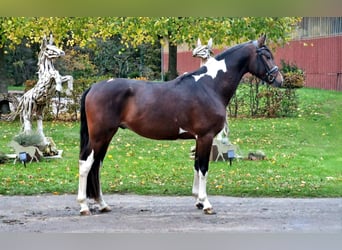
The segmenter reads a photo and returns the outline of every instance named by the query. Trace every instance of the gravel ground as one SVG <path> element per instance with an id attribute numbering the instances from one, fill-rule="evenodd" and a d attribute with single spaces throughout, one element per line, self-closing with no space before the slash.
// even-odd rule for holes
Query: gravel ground
<path id="1" fill-rule="evenodd" d="M 216 211 L 216 215 L 205 215 L 202 211 L 195 208 L 194 203 L 194 198 L 190 196 L 149 196 L 112 194 L 114 195 L 105 195 L 106 202 L 114 209 L 108 213 L 100 213 L 95 205 L 91 203 L 92 216 L 79 216 L 79 207 L 76 201 L 76 195 L 7 196 L 0 196 L 0 232 L 53 232 L 58 233 L 63 232 L 104 232 L 108 233 L 117 232 L 131 233 L 198 232 L 259 232 L 263 233 L 268 232 L 280 233 L 284 232 L 307 233 L 342 233 L 342 198 L 328 199 L 257 198 L 237 198 L 221 196 L 209 196 L 210 200 Z"/>

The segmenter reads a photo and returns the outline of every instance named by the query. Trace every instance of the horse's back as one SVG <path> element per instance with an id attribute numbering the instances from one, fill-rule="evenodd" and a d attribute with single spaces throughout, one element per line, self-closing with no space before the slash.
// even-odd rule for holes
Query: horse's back
<path id="1" fill-rule="evenodd" d="M 118 115 L 123 108 L 125 103 L 128 101 L 129 97 L 133 95 L 133 91 L 131 87 L 130 88 L 131 84 L 127 81 L 117 79 L 113 80 L 112 79 L 104 81 L 93 84 L 86 96 L 85 102 L 85 106 L 87 114 L 91 114 L 97 116 L 102 116 L 98 119 L 103 119 L 109 116 Z"/>

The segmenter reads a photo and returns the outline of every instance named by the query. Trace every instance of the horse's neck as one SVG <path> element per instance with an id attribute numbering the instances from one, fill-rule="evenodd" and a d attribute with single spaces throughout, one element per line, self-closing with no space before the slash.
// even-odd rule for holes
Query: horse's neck
<path id="1" fill-rule="evenodd" d="M 216 92 L 221 96 L 222 101 L 225 106 L 227 106 L 230 100 L 234 94 L 244 74 L 248 72 L 247 67 L 247 58 L 242 58 L 238 60 L 230 60 L 231 64 L 227 65 L 227 72 L 226 72 L 216 79 L 214 89 L 215 87 Z"/>

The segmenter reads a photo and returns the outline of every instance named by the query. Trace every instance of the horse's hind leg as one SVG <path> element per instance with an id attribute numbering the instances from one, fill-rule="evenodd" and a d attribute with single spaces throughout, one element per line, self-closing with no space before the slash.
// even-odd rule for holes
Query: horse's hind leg
<path id="1" fill-rule="evenodd" d="M 102 166 L 104 155 L 100 157 L 97 153 L 96 157 L 93 149 L 86 160 L 79 160 L 79 182 L 78 195 L 77 199 L 81 207 L 80 212 L 81 215 L 90 215 L 90 210 L 87 203 L 87 195 L 92 197 L 89 198 L 94 198 L 95 202 L 99 204 L 99 210 L 102 212 L 107 212 L 111 211 L 110 206 L 104 201 L 102 191 L 100 179 L 100 170 Z M 89 188 L 95 193 L 87 194 L 87 188 L 89 191 Z M 94 186 L 98 186 L 98 187 L 93 189 Z M 93 190 L 98 189 L 98 192 Z M 90 172 L 90 179 L 89 177 Z"/>
<path id="2" fill-rule="evenodd" d="M 93 168 L 92 176 L 96 175 L 98 179 L 98 183 L 97 183 L 99 191 L 97 196 L 92 198 L 99 204 L 99 210 L 102 212 L 107 212 L 111 211 L 110 206 L 104 201 L 102 191 L 100 179 L 100 170 L 102 166 L 103 159 L 102 156 L 98 167 L 98 161 L 94 155 L 94 150 L 92 150 L 86 160 L 79 160 L 79 182 L 78 195 L 77 199 L 81 207 L 80 212 L 81 215 L 90 215 L 90 210 L 87 203 L 87 192 L 88 176 L 91 169 Z M 95 182 L 93 177 L 92 182 Z"/>
<path id="3" fill-rule="evenodd" d="M 94 200 L 99 204 L 99 210 L 102 212 L 110 212 L 112 210 L 110 206 L 107 204 L 103 198 L 103 195 L 101 185 L 101 181 L 99 181 L 99 197 Z M 100 163 L 100 164 L 99 173 L 102 167 L 103 161 L 103 158 Z M 100 173 L 99 174 L 100 176 Z"/>
<path id="4" fill-rule="evenodd" d="M 84 160 L 79 160 L 79 183 L 77 200 L 79 203 L 81 207 L 80 212 L 81 215 L 90 215 L 90 211 L 87 202 L 87 196 L 86 192 L 87 184 L 87 178 L 90 170 L 94 162 L 94 150 L 92 150 L 88 157 Z"/>
<path id="5" fill-rule="evenodd" d="M 96 129 L 91 129 L 92 132 L 89 138 L 90 141 L 86 149 L 82 150 L 81 152 L 79 164 L 79 184 L 78 195 L 77 199 L 81 207 L 80 211 L 81 215 L 90 215 L 90 211 L 87 202 L 87 198 L 93 198 L 99 205 L 99 210 L 102 212 L 108 212 L 112 210 L 104 200 L 101 187 L 100 178 L 100 171 L 107 149 L 112 137 L 117 129 L 113 129 L 113 131 L 105 136 L 98 133 L 103 127 Z"/>

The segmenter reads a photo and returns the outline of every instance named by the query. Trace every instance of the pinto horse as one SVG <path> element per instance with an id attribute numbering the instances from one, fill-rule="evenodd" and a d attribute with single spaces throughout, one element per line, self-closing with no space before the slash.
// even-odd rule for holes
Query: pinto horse
<path id="1" fill-rule="evenodd" d="M 196 147 L 194 169 L 194 178 L 192 192 L 196 199 L 196 207 L 203 210 L 205 214 L 213 214 L 214 210 L 207 197 L 206 188 L 210 152 L 213 140 L 216 134 L 223 129 L 226 119 L 226 107 L 237 88 L 242 76 L 248 72 L 274 86 L 281 86 L 283 78 L 273 60 L 273 55 L 265 44 L 266 36 L 262 35 L 259 39 L 237 45 L 208 60 L 208 62 L 196 71 L 185 74 L 173 80 L 163 83 L 158 83 L 127 79 L 112 79 L 96 83 L 83 93 L 81 101 L 81 113 L 79 175 L 79 186 L 77 199 L 81 207 L 80 211 L 81 215 L 91 215 L 86 198 L 93 198 L 98 203 L 100 211 L 105 212 L 112 211 L 109 205 L 104 201 L 100 181 L 100 171 L 109 143 L 119 128 L 127 128 L 144 137 L 160 140 L 196 139 Z"/>

